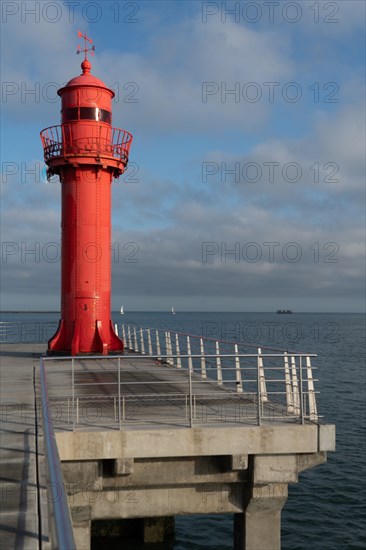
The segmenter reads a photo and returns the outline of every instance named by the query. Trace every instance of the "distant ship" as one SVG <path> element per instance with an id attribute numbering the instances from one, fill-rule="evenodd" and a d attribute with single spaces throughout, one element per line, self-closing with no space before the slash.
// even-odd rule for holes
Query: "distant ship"
<path id="1" fill-rule="evenodd" d="M 172 305 L 171 312 L 174 316 L 175 314 L 174 305 L 173 307 Z"/>
<path id="2" fill-rule="evenodd" d="M 124 315 L 124 306 L 122 305 L 120 310 L 120 314 L 123 315 Z"/>
<path id="3" fill-rule="evenodd" d="M 276 313 L 279 314 L 293 314 L 293 311 L 291 310 L 284 310 L 278 309 Z"/>

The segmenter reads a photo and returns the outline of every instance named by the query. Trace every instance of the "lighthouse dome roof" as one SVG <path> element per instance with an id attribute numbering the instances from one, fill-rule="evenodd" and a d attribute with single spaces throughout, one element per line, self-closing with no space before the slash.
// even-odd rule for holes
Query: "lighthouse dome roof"
<path id="1" fill-rule="evenodd" d="M 112 98 L 115 95 L 113 91 L 108 88 L 104 82 L 90 73 L 91 67 L 91 63 L 87 59 L 82 62 L 81 66 L 82 70 L 82 74 L 75 77 L 68 81 L 66 85 L 62 88 L 58 90 L 58 94 L 61 95 L 63 91 L 67 88 L 75 86 L 89 86 L 107 89 L 112 93 Z"/>

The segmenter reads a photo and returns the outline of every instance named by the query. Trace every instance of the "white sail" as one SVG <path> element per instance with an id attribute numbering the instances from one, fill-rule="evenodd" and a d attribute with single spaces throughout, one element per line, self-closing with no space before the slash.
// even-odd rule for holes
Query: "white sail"
<path id="1" fill-rule="evenodd" d="M 122 304 L 120 311 L 121 315 L 125 314 L 124 313 L 124 307 Z"/>
<path id="2" fill-rule="evenodd" d="M 175 315 L 174 306 L 172 306 L 171 311 L 172 314 Z"/>

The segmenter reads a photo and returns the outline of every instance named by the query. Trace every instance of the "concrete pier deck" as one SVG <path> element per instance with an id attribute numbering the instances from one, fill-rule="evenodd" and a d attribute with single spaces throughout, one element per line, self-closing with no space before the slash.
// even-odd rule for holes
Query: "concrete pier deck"
<path id="1" fill-rule="evenodd" d="M 56 430 L 106 430 L 122 428 L 128 430 L 144 427 L 152 429 L 177 428 L 185 428 L 190 426 L 190 406 L 194 424 L 237 424 L 256 425 L 258 420 L 257 407 L 253 395 L 244 393 L 240 394 L 225 385 L 219 385 L 211 379 L 202 380 L 198 373 L 192 373 L 190 381 L 187 369 L 177 369 L 166 364 L 161 364 L 148 357 L 133 355 L 126 357 L 121 361 L 119 375 L 117 368 L 117 359 L 99 360 L 78 359 L 72 381 L 71 360 L 61 361 L 48 359 L 46 365 L 47 377 L 49 381 L 49 396 Z M 281 422 L 293 423 L 294 419 L 288 416 L 283 405 L 274 403 L 265 403 L 263 409 L 269 418 L 276 417 Z M 190 385 L 194 395 L 190 404 Z M 120 402 L 123 411 L 117 411 Z M 118 392 L 118 381 L 121 388 Z M 119 423 L 119 412 L 122 419 Z"/>
<path id="2" fill-rule="evenodd" d="M 45 345 L 21 344 L 1 345 L 0 372 L 1 418 L 0 439 L 0 547 L 7 550 L 14 549 L 34 550 L 39 548 L 41 534 L 40 530 L 39 497 L 39 490 L 37 466 L 37 429 L 35 408 L 34 370 L 39 364 L 39 355 L 45 351 Z"/>
<path id="3" fill-rule="evenodd" d="M 249 383 L 245 379 L 243 392 L 238 393 L 233 380 L 219 385 L 216 380 L 208 376 L 203 380 L 200 372 L 192 371 L 191 376 L 186 368 L 177 368 L 166 363 L 162 363 L 148 356 L 129 354 L 120 359 L 112 358 L 91 359 L 79 357 L 75 359 L 74 370 L 70 358 L 60 360 L 48 358 L 45 366 L 49 383 L 49 394 L 55 429 L 63 431 L 102 430 L 122 429 L 126 430 L 146 428 L 154 429 L 175 428 L 184 428 L 201 425 L 231 426 L 257 426 L 259 412 L 261 417 L 260 424 L 299 424 L 299 417 L 287 413 L 286 401 L 275 395 L 270 399 L 264 400 L 258 412 L 257 383 L 252 381 L 250 390 Z M 228 372 L 232 379 L 234 373 Z"/>

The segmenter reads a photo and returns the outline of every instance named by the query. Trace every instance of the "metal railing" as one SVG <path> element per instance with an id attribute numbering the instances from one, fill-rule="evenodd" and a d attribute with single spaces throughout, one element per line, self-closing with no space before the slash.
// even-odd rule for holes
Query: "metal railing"
<path id="1" fill-rule="evenodd" d="M 65 123 L 61 125 L 56 125 L 43 129 L 40 134 L 44 151 L 44 160 L 46 162 L 53 158 L 77 155 L 106 156 L 119 160 L 126 164 L 128 160 L 129 153 L 133 138 L 131 134 L 125 130 L 94 123 L 83 123 L 83 127 L 88 126 L 87 137 L 79 137 L 74 131 L 76 127 L 73 123 Z"/>
<path id="2" fill-rule="evenodd" d="M 48 393 L 48 389 L 44 365 L 44 358 L 40 359 L 40 376 L 42 408 L 42 417 L 47 483 L 46 485 L 48 494 L 47 497 L 48 506 L 51 547 L 63 550 L 76 550 L 76 546 L 74 538 L 72 524 L 66 495 L 64 489 L 61 466 L 56 443 L 51 415 L 51 411 Z"/>
<path id="3" fill-rule="evenodd" d="M 46 372 L 51 380 L 51 407 L 59 429 L 122 429 L 127 426 L 156 425 L 192 426 L 203 423 L 237 423 L 255 425 L 273 421 L 302 423 L 318 421 L 312 372 L 310 360 L 315 354 L 245 354 L 237 352 L 233 354 L 218 354 L 166 353 L 160 350 L 159 355 L 127 355 L 111 357 L 92 356 L 67 358 L 63 357 L 49 357 L 44 359 L 53 363 Z M 217 367 L 220 360 L 220 378 Z"/>
<path id="4" fill-rule="evenodd" d="M 289 412 L 293 413 L 299 411 L 299 384 L 307 384 L 308 393 L 308 407 L 310 419 L 317 422 L 318 416 L 316 398 L 316 393 L 314 387 L 313 370 L 311 359 L 316 354 L 301 353 L 269 346 L 260 346 L 250 343 L 242 343 L 222 341 L 190 334 L 175 332 L 172 336 L 170 331 L 132 326 L 121 324 L 122 337 L 128 350 L 145 355 L 145 349 L 149 355 L 155 354 L 159 356 L 162 349 L 165 354 L 167 363 L 181 369 L 181 348 L 188 354 L 188 368 L 192 369 L 192 350 L 196 350 L 200 357 L 200 370 L 202 379 L 207 378 L 207 368 L 216 368 L 216 379 L 218 384 L 223 384 L 223 379 L 220 350 L 226 349 L 226 354 L 234 352 L 234 361 L 237 393 L 242 391 L 241 359 L 239 353 L 239 347 L 257 350 L 257 366 L 261 392 L 266 395 L 266 379 L 271 371 L 268 365 L 264 366 L 263 359 L 263 350 L 280 353 L 283 358 L 287 407 Z M 215 365 L 208 363 L 205 357 L 205 345 L 207 353 L 215 355 Z M 176 359 L 172 356 L 174 344 L 175 346 Z M 114 330 L 119 333 L 117 323 Z M 305 366 L 301 363 L 304 357 Z M 245 357 L 251 357 L 247 353 Z M 296 361 L 300 362 L 298 367 Z"/>
<path id="5" fill-rule="evenodd" d="M 148 422 L 147 416 L 142 414 L 143 403 L 149 403 L 150 412 L 156 414 L 156 422 L 163 422 L 164 399 L 177 404 L 165 411 L 167 419 L 173 408 L 178 419 L 177 408 L 181 408 L 179 420 L 185 425 L 192 418 L 191 424 L 197 421 L 256 422 L 275 420 L 303 422 L 318 422 L 316 380 L 313 376 L 313 354 L 294 352 L 268 347 L 216 340 L 195 335 L 128 325 L 116 325 L 114 330 L 121 335 L 128 355 L 101 359 L 99 355 L 92 358 L 86 369 L 85 364 L 86 358 L 60 358 L 66 365 L 62 383 L 57 378 L 57 368 L 47 369 L 51 377 L 50 406 L 57 409 L 57 428 L 74 426 L 93 425 L 94 414 L 89 422 L 81 412 L 96 410 L 100 406 L 103 412 L 100 421 L 107 429 Z M 55 321 L 50 322 L 4 323 L 0 327 L 3 341 L 12 342 L 46 341 L 55 328 Z M 131 376 L 136 361 L 140 363 L 144 358 L 150 362 L 140 366 L 141 373 L 145 373 L 139 384 L 131 385 L 126 377 Z M 161 378 L 158 386 L 151 383 L 151 365 L 156 377 L 169 371 L 174 380 Z M 152 390 L 148 396 L 146 390 L 139 392 L 147 383 Z M 193 408 L 187 415 L 186 405 L 191 399 Z M 93 382 L 87 387 L 85 379 L 89 375 Z M 169 384 L 173 384 L 177 391 L 175 397 Z M 46 357 L 45 362 L 59 360 L 53 357 Z M 255 419 L 253 413 L 254 402 L 257 411 Z M 93 390 L 89 394 L 85 391 L 89 386 Z M 107 364 L 112 372 L 108 376 Z M 192 389 L 188 388 L 190 376 Z M 220 388 L 225 392 L 218 395 Z M 159 408 L 154 411 L 153 403 Z"/>

